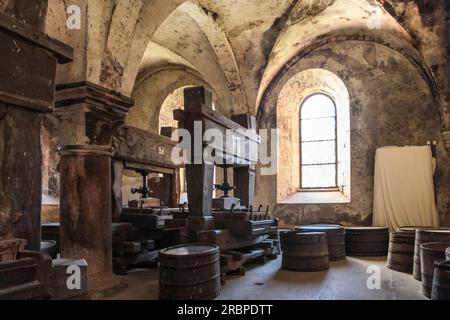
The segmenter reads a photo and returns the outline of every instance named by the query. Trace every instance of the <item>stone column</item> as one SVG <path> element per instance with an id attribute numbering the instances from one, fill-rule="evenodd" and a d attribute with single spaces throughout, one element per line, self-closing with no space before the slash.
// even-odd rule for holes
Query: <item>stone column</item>
<path id="1" fill-rule="evenodd" d="M 20 21 L 8 15 L 0 13 L 0 68 L 2 76 L 0 80 L 0 241 L 15 238 L 27 239 L 28 244 L 26 249 L 40 252 L 40 227 L 41 193 L 42 184 L 40 132 L 42 121 L 42 114 L 53 110 L 54 100 L 56 67 L 58 63 L 66 63 L 72 60 L 72 48 L 50 38 L 39 30 L 44 14 L 39 20 L 36 10 L 40 12 L 44 9 L 36 5 L 31 8 L 32 1 L 28 1 L 28 6 L 19 7 L 11 6 L 13 13 L 19 14 Z M 22 22 L 30 19 L 34 22 L 29 24 Z M 19 0 L 16 4 L 24 2 Z"/>
<path id="2" fill-rule="evenodd" d="M 127 111 L 134 104 L 131 99 L 97 85 L 87 82 L 76 83 L 58 86 L 56 97 L 57 114 L 61 119 L 61 176 L 61 254 L 63 258 L 82 258 L 88 261 L 88 277 L 89 293 L 94 293 L 112 288 L 119 284 L 118 279 L 114 277 L 112 269 L 112 248 L 111 225 L 112 221 L 111 188 L 112 140 L 114 133 L 124 122 Z"/>

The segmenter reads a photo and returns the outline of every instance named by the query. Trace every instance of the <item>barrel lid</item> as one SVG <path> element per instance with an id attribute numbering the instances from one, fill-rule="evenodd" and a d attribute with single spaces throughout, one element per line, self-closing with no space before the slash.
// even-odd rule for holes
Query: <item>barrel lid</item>
<path id="1" fill-rule="evenodd" d="M 431 233 L 443 234 L 447 234 L 450 233 L 450 229 L 442 228 L 437 228 L 435 229 L 419 229 L 420 232 Z"/>
<path id="2" fill-rule="evenodd" d="M 414 232 L 419 229 L 433 229 L 433 227 L 429 226 L 403 226 L 398 228 L 399 231 Z"/>
<path id="3" fill-rule="evenodd" d="M 378 231 L 388 230 L 388 228 L 386 227 L 345 227 L 346 230 L 365 231 L 373 231 L 380 230 Z"/>
<path id="4" fill-rule="evenodd" d="M 192 256 L 208 254 L 213 254 L 219 251 L 219 247 L 215 245 L 205 244 L 189 244 L 185 245 L 181 245 L 173 247 L 168 248 L 161 251 L 161 254 L 173 256 Z"/>
<path id="5" fill-rule="evenodd" d="M 293 232 L 288 233 L 289 236 L 293 236 L 297 238 L 313 238 L 322 237 L 326 238 L 326 235 L 328 235 L 324 232 L 306 232 L 308 233 L 296 232 L 295 231 Z"/>
<path id="6" fill-rule="evenodd" d="M 404 231 L 399 231 L 395 232 L 392 232 L 391 235 L 394 238 L 410 238 L 414 239 L 415 237 L 415 233 L 408 232 Z"/>
<path id="7" fill-rule="evenodd" d="M 297 233 L 297 235 L 304 237 L 318 236 L 322 235 L 326 235 L 326 233 L 322 232 L 312 232 L 310 233 Z"/>
<path id="8" fill-rule="evenodd" d="M 425 250 L 442 253 L 444 256 L 447 249 L 450 245 L 450 242 L 431 242 L 429 243 L 425 243 L 420 245 L 421 248 Z"/>
<path id="9" fill-rule="evenodd" d="M 320 231 L 335 230 L 339 230 L 343 229 L 343 227 L 339 225 L 328 225 L 324 224 L 322 225 L 312 225 L 298 226 L 294 228 L 297 230 L 314 230 Z"/>
<path id="10" fill-rule="evenodd" d="M 56 223 L 48 223 L 42 224 L 42 227 L 58 227 L 58 228 L 60 227 L 60 223 L 58 222 Z"/>
<path id="11" fill-rule="evenodd" d="M 56 241 L 44 240 L 45 241 L 41 241 L 40 247 L 41 251 L 56 246 Z"/>
<path id="12" fill-rule="evenodd" d="M 284 239 L 281 239 L 282 242 L 286 244 L 288 243 L 291 244 L 309 244 L 325 242 L 327 239 L 327 234 L 324 232 L 302 232 L 298 231 L 296 232 L 292 232 L 285 235 Z"/>

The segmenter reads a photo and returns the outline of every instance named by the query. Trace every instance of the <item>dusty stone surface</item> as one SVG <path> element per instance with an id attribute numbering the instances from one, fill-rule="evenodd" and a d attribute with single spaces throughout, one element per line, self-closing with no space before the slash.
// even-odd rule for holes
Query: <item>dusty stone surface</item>
<path id="1" fill-rule="evenodd" d="M 265 114 L 260 115 L 260 127 L 275 127 L 277 117 L 275 107 L 278 95 L 284 83 L 299 72 L 313 68 L 321 68 L 335 73 L 345 84 L 350 93 L 351 120 L 352 203 L 348 204 L 330 205 L 276 205 L 275 214 L 281 219 L 283 224 L 292 225 L 321 221 L 339 222 L 348 225 L 370 225 L 372 221 L 374 158 L 376 149 L 383 146 L 424 145 L 430 140 L 438 140 L 438 150 L 437 195 L 439 211 L 443 222 L 448 219 L 450 184 L 449 155 L 445 149 L 441 136 L 439 112 L 429 87 L 411 63 L 400 54 L 383 46 L 367 42 L 353 42 L 349 41 L 329 45 L 315 51 L 290 68 L 280 84 L 275 87 L 268 102 Z M 276 193 L 272 187 L 277 182 L 275 177 L 259 177 L 257 185 L 257 203 L 269 200 L 272 205 L 276 204 Z"/>
<path id="2" fill-rule="evenodd" d="M 43 125 L 41 128 L 41 137 L 42 159 L 42 190 L 44 194 L 55 197 L 59 197 L 60 191 L 60 180 L 59 169 L 60 157 L 58 153 L 58 148 L 60 145 L 59 138 L 60 122 L 58 118 L 51 114 L 43 115 Z"/>
<path id="3" fill-rule="evenodd" d="M 171 94 L 167 97 L 163 104 L 161 108 L 159 119 L 159 128 L 164 127 L 168 127 L 177 128 L 179 123 L 173 118 L 173 111 L 177 109 L 184 109 L 184 89 L 187 87 L 182 87 L 177 89 Z"/>
<path id="4" fill-rule="evenodd" d="M 135 100 L 135 104 L 127 116 L 126 121 L 127 125 L 133 126 L 154 133 L 159 133 L 159 123 L 161 107 L 168 96 L 178 89 L 183 87 L 201 85 L 209 87 L 195 72 L 187 68 L 178 69 L 158 70 L 151 75 L 141 80 L 136 87 L 132 96 Z"/>
<path id="5" fill-rule="evenodd" d="M 226 283 L 222 288 L 217 300 L 347 300 L 427 300 L 422 293 L 422 287 L 420 282 L 414 280 L 410 275 L 392 271 L 386 268 L 386 258 L 364 258 L 360 259 L 348 258 L 343 261 L 331 263 L 329 270 L 323 272 L 307 273 L 290 272 L 281 269 L 281 257 L 264 265 L 256 264 L 248 265 L 245 277 L 239 276 L 228 276 Z M 128 285 L 101 298 L 107 300 L 126 300 L 131 299 L 158 300 L 158 284 L 159 276 L 156 269 L 145 270 L 141 269 L 132 271 L 129 275 L 120 278 Z M 367 270 L 368 266 L 378 266 L 381 271 L 381 290 L 367 290 Z"/>

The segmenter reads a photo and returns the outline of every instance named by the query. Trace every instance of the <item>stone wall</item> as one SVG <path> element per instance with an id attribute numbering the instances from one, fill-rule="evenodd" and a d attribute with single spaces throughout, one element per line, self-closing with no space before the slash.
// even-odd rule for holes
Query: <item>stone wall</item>
<path id="1" fill-rule="evenodd" d="M 265 105 L 265 112 L 260 114 L 259 123 L 262 128 L 275 127 L 277 122 L 276 101 L 278 94 L 286 82 L 301 71 L 316 68 L 320 68 L 333 72 L 345 83 L 350 95 L 352 178 L 352 200 L 350 204 L 328 205 L 277 205 L 276 183 L 277 176 L 265 177 L 259 175 L 257 179 L 257 203 L 266 203 L 268 198 L 275 211 L 275 215 L 280 218 L 282 225 L 293 225 L 320 221 L 337 222 L 349 225 L 368 225 L 372 224 L 374 159 L 376 149 L 385 146 L 424 145 L 430 140 L 438 140 L 437 198 L 442 224 L 448 224 L 450 203 L 450 158 L 442 143 L 439 109 L 427 83 L 414 65 L 399 53 L 379 44 L 361 41 L 346 41 L 331 44 L 316 50 L 299 61 L 296 65 L 292 66 L 274 88 Z"/>

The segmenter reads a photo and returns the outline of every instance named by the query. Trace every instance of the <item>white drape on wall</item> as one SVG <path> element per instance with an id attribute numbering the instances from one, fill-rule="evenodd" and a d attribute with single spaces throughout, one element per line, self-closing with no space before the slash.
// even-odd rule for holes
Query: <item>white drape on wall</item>
<path id="1" fill-rule="evenodd" d="M 376 151 L 375 169 L 374 208 L 374 226 L 387 226 L 393 231 L 402 226 L 424 226 L 439 227 L 439 218 L 435 200 L 435 195 L 433 177 L 435 166 L 435 160 L 432 155 L 430 146 L 416 147 L 387 147 L 381 148 Z"/>

